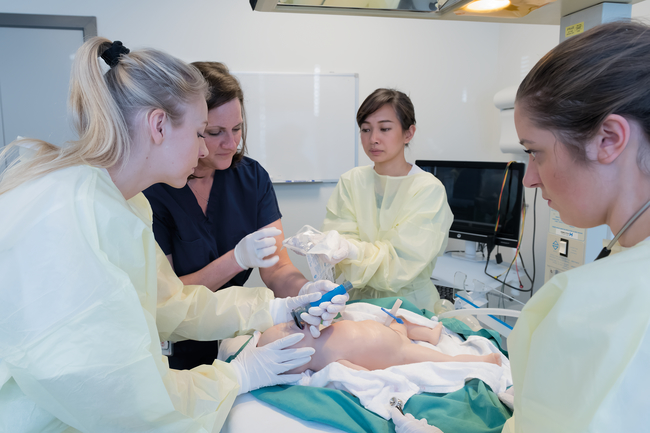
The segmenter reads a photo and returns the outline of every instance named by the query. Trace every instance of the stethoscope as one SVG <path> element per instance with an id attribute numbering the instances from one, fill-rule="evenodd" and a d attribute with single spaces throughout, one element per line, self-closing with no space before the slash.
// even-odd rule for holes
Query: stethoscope
<path id="1" fill-rule="evenodd" d="M 595 260 L 595 261 L 608 256 L 611 252 L 611 250 L 616 243 L 620 237 L 626 230 L 630 226 L 640 217 L 642 213 L 650 207 L 650 201 L 648 201 L 636 214 L 632 216 L 614 238 L 607 246 L 603 248 Z"/>

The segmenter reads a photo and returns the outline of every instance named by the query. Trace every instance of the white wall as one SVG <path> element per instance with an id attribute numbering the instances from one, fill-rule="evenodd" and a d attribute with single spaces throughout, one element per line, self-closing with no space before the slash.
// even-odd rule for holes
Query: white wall
<path id="1" fill-rule="evenodd" d="M 646 22 L 650 22 L 650 2 L 644 0 L 639 3 L 632 5 L 632 16 L 634 19 L 641 20 Z"/>
<path id="2" fill-rule="evenodd" d="M 501 26 L 499 61 L 499 68 L 501 88 L 518 85 L 541 57 L 559 43 L 559 26 L 543 26 L 511 24 Z M 534 290 L 538 289 L 543 284 L 544 276 L 546 241 L 548 231 L 549 211 L 548 205 L 542 199 L 540 193 L 537 201 L 536 212 L 536 226 L 533 232 L 534 190 L 526 189 L 525 198 L 528 205 L 526 218 L 524 224 L 524 234 L 521 249 L 521 253 L 530 275 L 533 276 L 533 234 L 535 238 L 535 279 Z M 528 155 L 522 152 L 509 155 L 511 159 L 528 163 Z M 514 251 L 506 250 L 503 255 L 506 261 L 511 261 Z M 519 294 L 518 298 L 524 302 L 529 298 L 529 294 Z M 528 288 L 528 281 L 523 284 Z M 524 275 L 519 273 L 523 280 Z"/>
<path id="3" fill-rule="evenodd" d="M 559 43 L 560 31 L 559 26 L 539 26 L 510 24 L 501 27 L 499 66 L 503 87 L 518 84 L 539 59 L 548 51 Z M 544 282 L 546 246 L 548 230 L 550 209 L 538 192 L 537 207 L 537 225 L 535 233 L 536 280 L 535 289 L 539 288 Z M 524 241 L 522 247 L 522 255 L 531 272 L 532 271 L 533 202 L 535 190 L 526 189 L 526 200 L 529 205 L 527 209 L 527 217 L 525 223 Z M 650 23 L 650 1 L 643 1 L 632 5 L 632 18 Z M 527 161 L 527 155 L 523 154 L 512 155 L 513 159 Z M 520 295 L 522 301 L 528 299 L 528 295 Z M 504 253 L 504 257 L 511 257 Z M 536 42 L 531 43 L 531 39 Z"/>
<path id="4" fill-rule="evenodd" d="M 492 98 L 498 90 L 518 83 L 539 58 L 559 41 L 559 26 L 483 23 L 368 17 L 357 17 L 251 12 L 248 0 L 140 0 L 136 1 L 116 0 L 105 2 L 82 0 L 0 0 L 0 13 L 19 13 L 96 16 L 99 35 L 119 40 L 131 48 L 150 46 L 162 49 L 187 61 L 218 60 L 238 71 L 313 72 L 317 66 L 323 72 L 355 72 L 359 74 L 360 101 L 378 87 L 395 87 L 410 95 L 415 105 L 418 129 L 407 155 L 407 160 L 428 159 L 505 161 L 524 157 L 500 153 L 497 144 L 499 135 L 498 110 L 493 106 Z M 286 235 L 294 234 L 304 223 L 319 227 L 325 214 L 325 206 L 334 184 L 315 185 L 277 185 L 276 190 L 284 216 L 283 222 Z M 292 256 L 295 264 L 308 275 L 304 258 Z M 530 237 L 527 233 L 523 249 L 525 260 L 530 254 Z M 359 162 L 362 166 L 371 163 L 360 148 Z M 543 267 L 543 254 L 537 253 L 538 275 Z M 260 285 L 258 277 L 250 279 L 250 285 Z M 537 232 L 545 236 L 545 228 L 538 227 Z"/>

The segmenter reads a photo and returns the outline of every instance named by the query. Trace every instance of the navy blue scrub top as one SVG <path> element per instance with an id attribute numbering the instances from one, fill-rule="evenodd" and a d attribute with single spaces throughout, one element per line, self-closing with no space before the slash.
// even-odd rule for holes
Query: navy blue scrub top
<path id="1" fill-rule="evenodd" d="M 245 157 L 233 168 L 215 171 L 214 180 L 210 193 L 206 214 L 202 210 L 188 184 L 179 190 L 163 183 L 154 185 L 143 191 L 153 208 L 153 227 L 155 238 L 166 255 L 172 254 L 174 269 L 177 275 L 182 276 L 198 271 L 222 255 L 233 249 L 239 241 L 249 234 L 281 218 L 276 196 L 268 173 L 256 160 Z M 244 285 L 253 270 L 249 269 L 234 276 L 224 287 Z"/>

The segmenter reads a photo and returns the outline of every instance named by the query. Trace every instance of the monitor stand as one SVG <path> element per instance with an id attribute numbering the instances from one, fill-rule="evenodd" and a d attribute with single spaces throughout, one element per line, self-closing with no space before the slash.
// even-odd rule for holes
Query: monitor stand
<path id="1" fill-rule="evenodd" d="M 485 257 L 482 255 L 477 255 L 476 249 L 477 245 L 477 242 L 471 241 L 465 241 L 465 252 L 456 252 L 452 253 L 452 257 L 470 261 L 477 262 L 485 261 Z"/>

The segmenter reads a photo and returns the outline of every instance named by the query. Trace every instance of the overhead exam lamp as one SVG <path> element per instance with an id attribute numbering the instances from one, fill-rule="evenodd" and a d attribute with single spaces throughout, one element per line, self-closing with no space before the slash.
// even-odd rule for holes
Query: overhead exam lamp
<path id="1" fill-rule="evenodd" d="M 560 24 L 561 18 L 601 3 L 603 0 L 249 0 L 251 7 L 255 11 L 368 16 L 435 19 L 488 22 L 512 22 L 524 24 Z M 636 3 L 642 0 L 608 0 L 608 3 Z"/>
<path id="2" fill-rule="evenodd" d="M 555 1 L 556 0 L 474 0 L 461 7 L 454 10 L 455 15 L 486 16 L 490 16 L 508 18 L 519 18 L 527 15 L 533 11 L 539 8 Z"/>
<path id="3" fill-rule="evenodd" d="M 449 13 L 460 15 L 513 17 L 521 17 L 540 7 L 555 1 L 556 0 L 268 0 L 249 0 L 253 9 L 259 11 L 313 12 L 317 13 L 342 13 L 363 14 L 368 11 L 372 14 L 381 14 L 387 12 L 391 14 L 403 14 L 403 16 L 413 16 L 418 14 L 422 17 L 431 18 L 438 18 Z"/>

